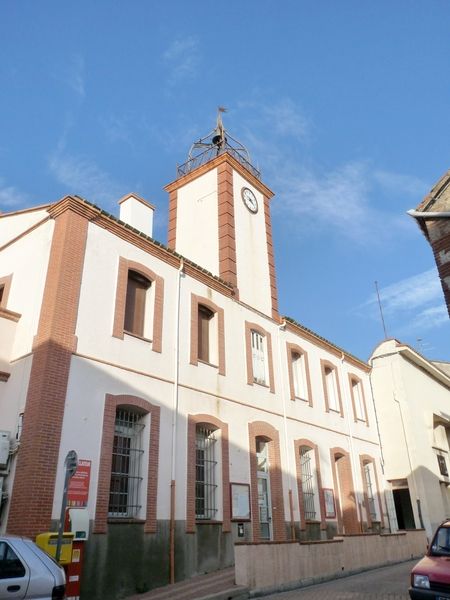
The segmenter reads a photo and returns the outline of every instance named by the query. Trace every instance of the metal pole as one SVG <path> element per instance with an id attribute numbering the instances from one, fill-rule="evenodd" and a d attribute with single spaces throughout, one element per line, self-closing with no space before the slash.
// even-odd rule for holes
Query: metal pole
<path id="1" fill-rule="evenodd" d="M 65 515 L 67 503 L 67 497 L 68 487 L 71 476 L 70 470 L 66 469 L 65 475 L 63 496 L 62 501 L 58 533 L 56 552 L 55 561 L 59 562 L 61 551 L 63 533 L 64 529 L 65 519 Z"/>

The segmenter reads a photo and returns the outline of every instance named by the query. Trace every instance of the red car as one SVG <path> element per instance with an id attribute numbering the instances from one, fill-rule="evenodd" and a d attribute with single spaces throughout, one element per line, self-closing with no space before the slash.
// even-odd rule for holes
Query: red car
<path id="1" fill-rule="evenodd" d="M 413 569 L 411 573 L 411 586 L 409 590 L 411 600 L 445 600 L 450 599 L 450 519 L 443 522 L 438 528 L 425 556 Z"/>

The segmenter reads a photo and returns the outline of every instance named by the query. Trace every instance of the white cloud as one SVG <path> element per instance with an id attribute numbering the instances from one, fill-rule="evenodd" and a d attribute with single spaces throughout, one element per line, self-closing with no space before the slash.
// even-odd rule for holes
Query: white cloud
<path id="1" fill-rule="evenodd" d="M 169 70 L 168 79 L 169 85 L 173 86 L 184 80 L 193 79 L 197 74 L 199 66 L 200 60 L 199 43 L 197 38 L 193 36 L 186 37 L 188 38 L 174 40 L 163 54 L 163 60 Z"/>
<path id="2" fill-rule="evenodd" d="M 67 84 L 79 97 L 84 98 L 86 94 L 85 87 L 85 62 L 83 56 L 79 54 L 73 54 L 70 60 L 65 73 L 64 80 Z"/>
<path id="3" fill-rule="evenodd" d="M 389 192 L 394 193 L 400 193 L 404 195 L 409 195 L 415 197 L 419 201 L 423 195 L 425 195 L 429 189 L 429 187 L 425 182 L 414 176 L 394 173 L 383 170 L 375 170 L 373 173 L 374 180 Z"/>
<path id="4" fill-rule="evenodd" d="M 448 322 L 448 314 L 443 299 L 442 289 L 437 270 L 433 268 L 426 271 L 399 281 L 379 289 L 380 300 L 387 327 L 388 333 L 398 336 L 414 336 L 426 330 L 432 329 Z M 355 309 L 356 314 L 370 316 L 374 319 L 380 319 L 379 306 L 376 291 L 367 301 Z"/>
<path id="5" fill-rule="evenodd" d="M 122 194 L 119 184 L 112 179 L 108 174 L 104 172 L 94 163 L 82 158 L 77 158 L 62 154 L 52 156 L 49 162 L 49 167 L 51 172 L 59 182 L 70 188 L 68 192 L 77 194 L 92 202 L 103 205 L 108 204 L 120 198 Z"/>
<path id="6" fill-rule="evenodd" d="M 27 195 L 19 190 L 15 187 L 6 184 L 4 180 L 0 177 L 0 211 L 5 208 L 9 209 L 13 208 L 16 209 L 26 205 L 29 200 Z"/>

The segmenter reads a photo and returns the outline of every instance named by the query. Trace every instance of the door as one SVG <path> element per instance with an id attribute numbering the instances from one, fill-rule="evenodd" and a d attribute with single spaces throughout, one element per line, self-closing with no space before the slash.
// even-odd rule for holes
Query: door
<path id="1" fill-rule="evenodd" d="M 272 539 L 272 524 L 271 511 L 270 488 L 269 478 L 268 473 L 258 472 L 257 480 L 258 488 L 258 504 L 259 512 L 260 534 L 261 539 L 266 540 Z"/>

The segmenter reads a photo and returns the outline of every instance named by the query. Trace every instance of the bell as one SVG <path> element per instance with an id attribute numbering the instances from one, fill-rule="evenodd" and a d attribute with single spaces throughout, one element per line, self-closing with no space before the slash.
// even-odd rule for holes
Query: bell
<path id="1" fill-rule="evenodd" d="M 215 145 L 220 145 L 223 139 L 222 135 L 222 131 L 218 126 L 215 130 L 215 131 L 212 138 L 212 143 Z"/>

